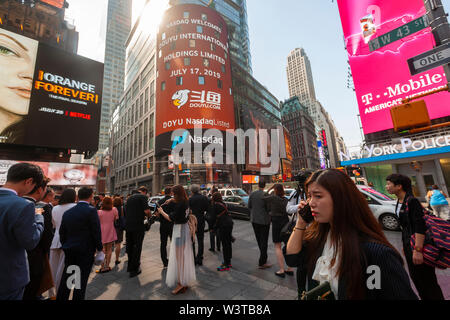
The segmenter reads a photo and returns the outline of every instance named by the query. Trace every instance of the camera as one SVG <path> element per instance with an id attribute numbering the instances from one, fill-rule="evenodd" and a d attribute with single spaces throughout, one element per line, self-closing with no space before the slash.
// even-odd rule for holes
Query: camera
<path id="1" fill-rule="evenodd" d="M 159 207 L 160 209 L 160 205 L 157 203 L 150 203 L 149 205 L 150 209 L 152 212 L 156 212 Z"/>
<path id="2" fill-rule="evenodd" d="M 299 214 L 304 221 L 309 224 L 310 223 L 314 220 L 314 218 L 312 214 L 311 208 L 309 204 L 306 205 L 306 206 L 301 209 L 300 208 Z"/>

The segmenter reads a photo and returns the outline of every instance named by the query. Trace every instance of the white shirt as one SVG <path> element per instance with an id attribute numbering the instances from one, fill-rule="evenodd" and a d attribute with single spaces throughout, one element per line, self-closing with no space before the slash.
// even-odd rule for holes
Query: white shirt
<path id="1" fill-rule="evenodd" d="M 339 255 L 336 256 L 336 260 L 332 268 L 330 266 L 333 258 L 334 252 L 334 248 L 331 247 L 331 240 L 329 234 L 321 256 L 317 261 L 315 269 L 313 274 L 312 279 L 320 282 L 320 284 L 328 281 L 336 299 L 338 298 L 338 289 L 339 279 L 337 275 L 336 276 L 337 272 L 340 261 L 339 260 Z"/>
<path id="2" fill-rule="evenodd" d="M 56 229 L 50 249 L 57 249 L 61 248 L 59 230 L 62 220 L 64 213 L 68 210 L 76 206 L 76 203 L 68 203 L 70 204 L 59 205 L 53 208 L 52 211 L 52 217 L 53 225 Z"/>

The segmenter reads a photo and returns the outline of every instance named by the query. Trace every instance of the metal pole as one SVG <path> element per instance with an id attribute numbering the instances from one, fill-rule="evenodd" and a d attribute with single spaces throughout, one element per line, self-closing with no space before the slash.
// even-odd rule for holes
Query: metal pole
<path id="1" fill-rule="evenodd" d="M 447 15 L 444 10 L 441 0 L 424 0 L 425 7 L 427 12 L 427 17 L 437 46 L 439 46 L 450 42 L 450 29 L 449 24 L 447 20 Z M 444 65 L 444 69 L 448 83 L 450 83 L 450 68 L 448 64 Z"/>

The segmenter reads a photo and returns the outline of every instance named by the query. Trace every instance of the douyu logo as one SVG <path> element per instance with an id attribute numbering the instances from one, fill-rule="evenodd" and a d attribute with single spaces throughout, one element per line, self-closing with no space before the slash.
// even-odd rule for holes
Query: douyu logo
<path id="1" fill-rule="evenodd" d="M 189 99 L 189 93 L 192 91 L 188 90 L 179 90 L 172 96 L 173 104 L 179 109 L 187 103 Z"/>

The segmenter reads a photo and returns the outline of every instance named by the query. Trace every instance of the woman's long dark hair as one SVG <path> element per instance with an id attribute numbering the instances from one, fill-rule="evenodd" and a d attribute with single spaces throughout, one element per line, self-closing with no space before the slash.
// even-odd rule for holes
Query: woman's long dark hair
<path id="1" fill-rule="evenodd" d="M 339 170 L 333 169 L 314 172 L 305 183 L 307 191 L 314 181 L 330 193 L 333 201 L 333 214 L 332 223 L 321 224 L 314 222 L 307 230 L 305 234 L 305 240 L 309 245 L 308 249 L 310 253 L 308 267 L 309 272 L 314 271 L 316 259 L 322 254 L 320 250 L 324 245 L 330 232 L 331 245 L 335 248 L 339 248 L 339 252 L 336 251 L 331 263 L 335 264 L 337 252 L 340 260 L 337 270 L 337 275 L 346 279 L 346 298 L 351 299 L 364 299 L 366 290 L 364 276 L 366 271 L 362 269 L 362 265 L 365 261 L 361 245 L 364 242 L 372 242 L 384 245 L 394 250 L 400 256 L 396 250 L 387 240 L 380 225 L 369 208 L 368 203 L 349 176 Z"/>
<path id="2" fill-rule="evenodd" d="M 189 201 L 188 197 L 185 190 L 183 186 L 179 185 L 173 187 L 172 190 L 174 197 L 174 201 L 177 203 L 181 203 L 183 202 L 188 203 Z"/>

